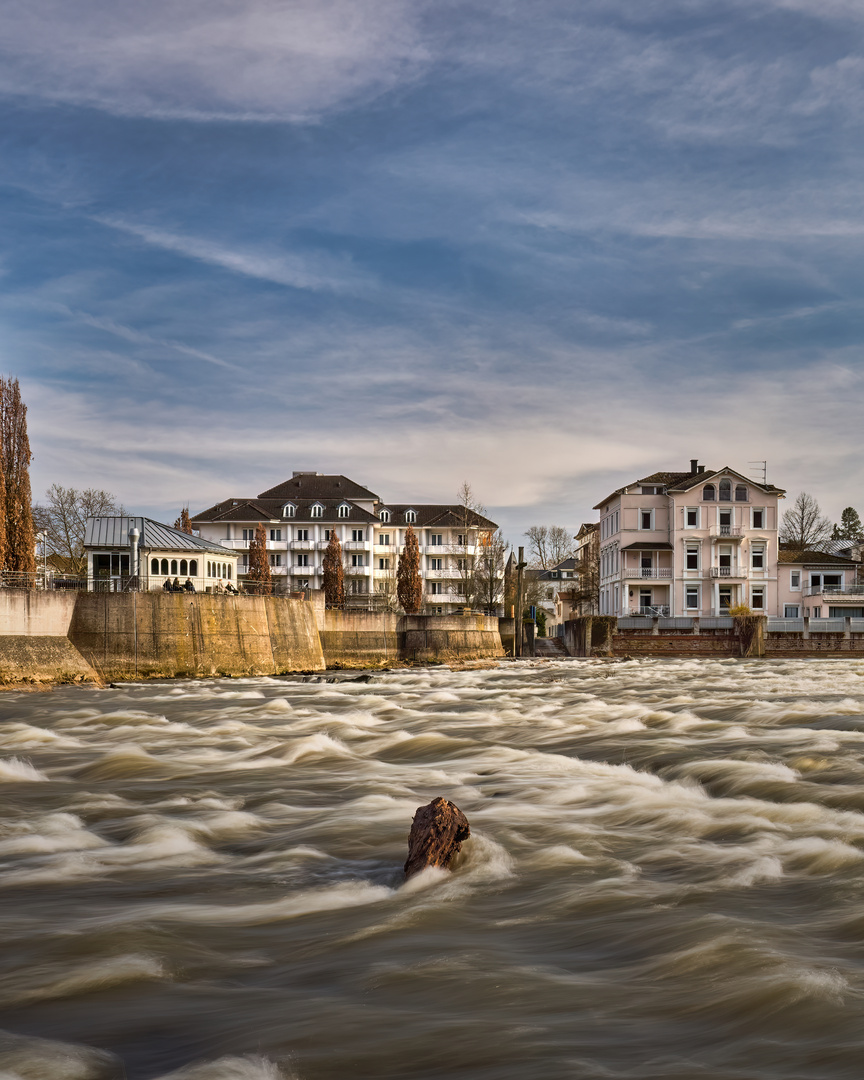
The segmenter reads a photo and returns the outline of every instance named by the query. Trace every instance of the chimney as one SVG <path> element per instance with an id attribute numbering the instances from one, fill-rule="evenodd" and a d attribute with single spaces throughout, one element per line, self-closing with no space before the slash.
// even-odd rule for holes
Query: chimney
<path id="1" fill-rule="evenodd" d="M 691 459 L 690 464 L 690 471 L 691 475 L 695 475 L 699 473 L 700 469 L 698 462 L 698 459 Z"/>

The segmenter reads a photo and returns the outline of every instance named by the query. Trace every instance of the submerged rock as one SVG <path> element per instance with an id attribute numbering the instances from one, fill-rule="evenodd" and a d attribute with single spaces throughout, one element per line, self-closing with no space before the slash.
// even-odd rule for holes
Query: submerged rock
<path id="1" fill-rule="evenodd" d="M 439 796 L 427 805 L 419 807 L 415 813 L 409 837 L 409 851 L 404 870 L 407 879 L 430 865 L 447 869 L 452 859 L 461 849 L 462 842 L 470 836 L 470 826 L 465 816 L 454 804 Z"/>

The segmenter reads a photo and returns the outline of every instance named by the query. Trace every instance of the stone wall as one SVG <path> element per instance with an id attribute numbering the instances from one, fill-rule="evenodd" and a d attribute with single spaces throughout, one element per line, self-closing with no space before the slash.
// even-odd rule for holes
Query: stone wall
<path id="1" fill-rule="evenodd" d="M 385 613 L 325 610 L 320 628 L 321 645 L 327 666 L 349 668 L 384 667 L 400 661 L 423 663 L 460 661 L 498 658 L 504 655 L 497 618 L 485 616 L 409 616 Z"/>

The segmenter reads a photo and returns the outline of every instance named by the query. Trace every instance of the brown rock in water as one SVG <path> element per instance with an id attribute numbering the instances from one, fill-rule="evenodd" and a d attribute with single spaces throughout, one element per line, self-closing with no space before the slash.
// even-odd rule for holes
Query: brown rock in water
<path id="1" fill-rule="evenodd" d="M 429 866 L 448 868 L 452 857 L 461 850 L 462 841 L 470 836 L 470 825 L 463 813 L 452 803 L 441 797 L 437 797 L 429 804 L 418 808 L 414 816 L 409 837 L 409 850 L 404 869 L 406 877 L 410 877 Z"/>

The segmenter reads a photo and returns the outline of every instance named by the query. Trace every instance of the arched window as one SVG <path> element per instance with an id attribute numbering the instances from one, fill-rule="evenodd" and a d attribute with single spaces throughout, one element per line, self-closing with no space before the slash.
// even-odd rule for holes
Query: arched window
<path id="1" fill-rule="evenodd" d="M 206 564 L 206 576 L 211 578 L 212 574 L 212 566 L 209 560 Z"/>
<path id="2" fill-rule="evenodd" d="M 390 511 L 386 509 L 382 509 L 379 514 L 379 519 L 383 522 L 389 522 L 391 517 Z"/>
<path id="3" fill-rule="evenodd" d="M 232 566 L 228 563 L 227 570 L 227 576 L 228 580 L 232 580 Z"/>
<path id="4" fill-rule="evenodd" d="M 192 576 L 197 576 L 198 572 L 197 560 L 190 560 L 189 565 L 189 574 Z"/>
<path id="5" fill-rule="evenodd" d="M 219 576 L 226 577 L 227 577 L 227 564 L 221 564 L 221 575 Z"/>
<path id="6" fill-rule="evenodd" d="M 346 504 L 341 504 L 338 509 L 338 514 L 340 518 L 345 518 L 349 516 L 350 510 L 350 506 Z"/>
<path id="7" fill-rule="evenodd" d="M 406 522 L 412 524 L 416 522 L 416 512 L 412 510 L 408 510 L 405 514 L 405 518 Z"/>
<path id="8" fill-rule="evenodd" d="M 735 501 L 746 502 L 748 501 L 748 488 L 744 485 L 738 484 L 735 489 Z"/>
<path id="9" fill-rule="evenodd" d="M 731 480 L 725 479 L 720 481 L 719 486 L 719 501 L 731 501 Z"/>
<path id="10" fill-rule="evenodd" d="M 171 574 L 176 576 L 178 572 L 178 563 L 176 559 L 172 559 L 171 562 L 171 571 L 170 569 Z"/>
<path id="11" fill-rule="evenodd" d="M 311 516 L 314 518 L 319 518 L 323 516 L 323 507 L 319 504 L 314 504 L 311 509 Z"/>
<path id="12" fill-rule="evenodd" d="M 291 518 L 295 516 L 296 509 L 293 504 L 286 504 L 283 508 L 283 517 L 287 518 Z"/>
<path id="13" fill-rule="evenodd" d="M 708 484 L 703 487 L 703 501 L 715 501 L 715 490 L 714 485 Z"/>
<path id="14" fill-rule="evenodd" d="M 183 576 L 188 576 L 188 565 L 187 560 L 183 559 L 180 562 L 180 574 Z"/>
<path id="15" fill-rule="evenodd" d="M 159 560 L 155 558 L 151 560 L 151 564 L 150 569 L 151 574 L 156 575 L 159 573 Z"/>
<path id="16" fill-rule="evenodd" d="M 161 574 L 167 576 L 169 572 L 169 564 L 167 559 L 163 558 L 161 561 Z"/>

